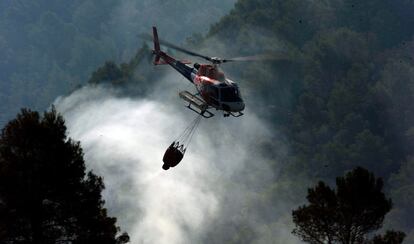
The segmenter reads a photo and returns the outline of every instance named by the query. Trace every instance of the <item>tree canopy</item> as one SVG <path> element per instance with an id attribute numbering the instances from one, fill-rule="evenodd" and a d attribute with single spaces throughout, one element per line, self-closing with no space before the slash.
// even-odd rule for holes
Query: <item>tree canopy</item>
<path id="1" fill-rule="evenodd" d="M 116 218 L 108 217 L 101 194 L 104 187 L 102 178 L 91 172 L 86 172 L 82 149 L 79 143 L 67 138 L 65 124 L 63 118 L 53 109 L 41 117 L 38 112 L 23 109 L 16 119 L 12 120 L 2 129 L 0 140 L 0 243 L 29 243 L 42 244 L 63 242 L 68 243 L 125 243 L 130 240 L 126 232 L 119 236 L 119 229 L 116 225 Z"/>
<path id="2" fill-rule="evenodd" d="M 374 175 L 365 169 L 358 167 L 342 177 L 336 178 L 336 189 L 331 188 L 321 181 L 315 187 L 308 190 L 307 200 L 309 204 L 300 207 L 292 212 L 293 220 L 296 226 L 292 233 L 298 236 L 303 240 L 310 243 L 341 243 L 345 244 L 360 243 L 366 243 L 368 240 L 367 234 L 381 228 L 385 214 L 389 212 L 392 206 L 392 199 L 387 199 L 382 191 L 383 186 L 383 182 L 381 178 L 375 178 Z M 373 239 L 373 243 L 384 243 L 380 241 L 393 240 L 391 243 L 401 243 L 404 238 L 404 233 L 392 231 L 388 231 L 385 236 L 377 236 Z"/>

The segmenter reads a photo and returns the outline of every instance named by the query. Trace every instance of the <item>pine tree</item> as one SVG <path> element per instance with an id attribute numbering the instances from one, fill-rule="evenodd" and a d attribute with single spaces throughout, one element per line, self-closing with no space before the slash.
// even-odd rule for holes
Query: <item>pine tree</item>
<path id="1" fill-rule="evenodd" d="M 39 113 L 23 109 L 16 119 L 12 120 L 3 128 L 0 138 L 0 243 L 32 243 L 36 244 L 63 243 L 125 243 L 130 240 L 126 233 L 119 235 L 119 229 L 116 225 L 116 218 L 108 217 L 101 194 L 104 187 L 102 178 L 91 172 L 86 173 L 82 150 L 79 143 L 67 138 L 64 120 L 53 108 L 50 112 L 45 112 L 41 119 Z"/>
<path id="2" fill-rule="evenodd" d="M 368 170 L 358 167 L 344 176 L 336 179 L 337 190 L 332 189 L 323 182 L 319 182 L 315 187 L 309 189 L 307 197 L 309 204 L 300 207 L 292 212 L 293 220 L 296 226 L 292 233 L 309 243 L 341 243 L 345 244 L 364 243 L 368 243 L 367 234 L 380 228 L 384 219 L 385 214 L 389 212 L 392 206 L 392 199 L 387 199 L 382 191 L 383 186 L 383 182 L 381 178 L 376 178 Z M 385 237 L 377 236 L 373 243 L 388 239 L 395 240 L 391 243 L 401 243 L 404 238 L 404 233 L 391 231 Z"/>

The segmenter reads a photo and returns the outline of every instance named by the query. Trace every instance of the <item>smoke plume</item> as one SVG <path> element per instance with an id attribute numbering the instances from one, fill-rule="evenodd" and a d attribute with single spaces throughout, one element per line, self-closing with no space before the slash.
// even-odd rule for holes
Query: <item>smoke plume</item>
<path id="1" fill-rule="evenodd" d="M 266 158 L 256 152 L 256 144 L 271 134 L 264 123 L 247 108 L 245 115 L 239 118 L 223 118 L 219 112 L 211 119 L 202 121 L 182 162 L 174 168 L 165 171 L 161 168 L 164 151 L 196 115 L 184 107 L 177 97 L 167 92 L 157 93 L 149 99 L 136 99 L 119 96 L 116 91 L 102 87 L 85 87 L 66 97 L 58 98 L 55 104 L 58 110 L 64 116 L 70 137 L 81 142 L 87 167 L 103 177 L 105 185 L 104 198 L 110 215 L 118 217 L 118 223 L 131 237 L 131 243 L 194 243 L 206 241 L 207 232 L 212 230 L 216 224 L 239 213 L 245 204 L 250 191 L 259 189 L 270 183 L 274 177 L 266 164 Z M 289 230 L 284 227 L 285 239 L 292 239 L 289 235 Z M 247 173 L 251 169 L 255 176 L 253 180 Z M 252 226 L 259 223 L 256 219 L 254 223 L 245 223 Z M 226 233 L 231 236 L 237 233 Z"/>

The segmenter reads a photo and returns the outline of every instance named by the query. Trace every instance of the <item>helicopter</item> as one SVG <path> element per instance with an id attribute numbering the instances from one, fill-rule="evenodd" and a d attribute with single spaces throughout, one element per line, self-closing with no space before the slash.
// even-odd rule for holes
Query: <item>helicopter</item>
<path id="1" fill-rule="evenodd" d="M 193 84 L 194 84 L 197 91 L 194 95 L 187 91 L 180 91 L 178 96 L 188 103 L 187 107 L 200 115 L 195 118 L 178 138 L 172 142 L 166 151 L 163 157 L 163 164 L 162 168 L 166 170 L 179 164 L 185 153 L 193 135 L 195 130 L 200 122 L 201 116 L 205 118 L 210 118 L 215 115 L 209 109 L 214 108 L 217 110 L 222 110 L 225 118 L 230 116 L 237 117 L 242 116 L 245 105 L 240 93 L 238 85 L 233 81 L 225 77 L 224 73 L 219 68 L 220 64 L 229 62 L 246 61 L 273 60 L 277 58 L 273 55 L 262 55 L 239 57 L 228 59 L 224 59 L 217 57 L 209 57 L 183 48 L 163 40 L 159 40 L 157 28 L 153 26 L 153 31 L 152 36 L 143 34 L 141 37 L 153 41 L 154 48 L 151 53 L 155 56 L 153 63 L 155 65 L 169 65 L 177 71 Z M 194 63 L 191 67 L 191 62 L 184 60 L 177 60 L 160 49 L 160 44 L 167 47 L 174 49 L 192 56 L 203 58 L 211 63 L 205 64 Z"/>
<path id="2" fill-rule="evenodd" d="M 218 66 L 222 63 L 240 61 L 247 61 L 256 60 L 257 56 L 240 57 L 229 59 L 224 59 L 216 57 L 211 57 L 196 53 L 162 40 L 158 38 L 157 28 L 153 26 L 153 34 L 151 39 L 153 40 L 154 48 L 152 52 L 155 57 L 153 63 L 155 65 L 169 65 L 181 74 L 188 80 L 195 85 L 197 92 L 194 94 L 187 91 L 183 91 L 179 92 L 179 97 L 188 103 L 187 107 L 205 118 L 210 118 L 214 116 L 210 109 L 222 110 L 225 118 L 230 116 L 237 117 L 242 116 L 245 105 L 240 93 L 238 85 L 233 81 L 227 78 Z M 192 56 L 200 57 L 210 62 L 209 64 L 203 64 L 195 63 L 190 67 L 191 62 L 182 60 L 177 60 L 160 49 L 160 44 L 167 47 L 174 49 Z"/>

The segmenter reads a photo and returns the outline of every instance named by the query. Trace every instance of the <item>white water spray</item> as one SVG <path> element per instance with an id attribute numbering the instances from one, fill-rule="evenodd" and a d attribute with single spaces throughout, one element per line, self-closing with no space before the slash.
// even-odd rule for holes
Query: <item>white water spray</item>
<path id="1" fill-rule="evenodd" d="M 96 87 L 87 87 L 55 102 L 58 111 L 63 114 L 71 138 L 80 141 L 84 150 L 87 167 L 103 177 L 106 188 L 103 195 L 110 215 L 118 217 L 118 224 L 131 236 L 131 243 L 194 243 L 201 242 L 207 228 L 223 215 L 223 204 L 232 204 L 235 208 L 240 207 L 245 196 L 241 186 L 228 193 L 228 182 L 243 169 L 247 160 L 252 160 L 255 140 L 268 134 L 266 127 L 254 115 L 248 114 L 240 118 L 221 118 L 219 113 L 214 119 L 203 120 L 182 162 L 174 168 L 167 171 L 162 170 L 162 157 L 166 148 L 195 115 L 181 107 L 178 100 L 176 104 L 154 100 L 120 98 L 107 89 Z M 256 153 L 254 161 L 260 167 L 266 167 Z M 257 184 L 265 184 L 266 179 L 258 179 Z"/>

